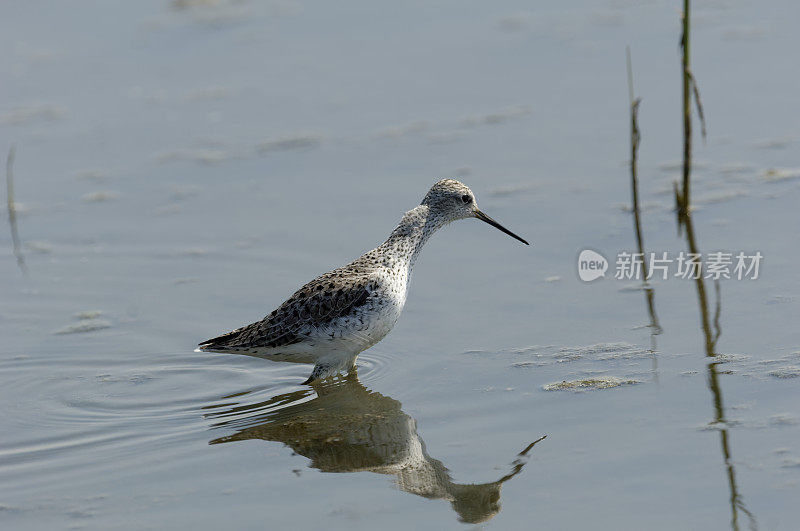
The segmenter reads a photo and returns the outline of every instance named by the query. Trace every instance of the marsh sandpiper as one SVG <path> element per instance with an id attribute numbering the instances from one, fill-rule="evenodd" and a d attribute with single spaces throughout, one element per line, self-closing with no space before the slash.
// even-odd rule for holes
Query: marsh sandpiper
<path id="1" fill-rule="evenodd" d="M 478 218 L 528 245 L 527 241 L 513 233 L 478 209 L 472 190 L 458 180 L 444 179 L 433 185 L 419 206 L 407 212 L 385 242 L 349 264 L 324 274 L 304 285 L 274 311 L 259 321 L 201 343 L 198 350 L 216 352 L 245 354 L 270 360 L 314 364 L 314 368 L 306 383 L 327 378 L 354 367 L 358 355 L 378 342 L 393 328 L 403 309 L 413 266 L 423 246 L 434 232 L 453 221 L 466 218 Z"/>

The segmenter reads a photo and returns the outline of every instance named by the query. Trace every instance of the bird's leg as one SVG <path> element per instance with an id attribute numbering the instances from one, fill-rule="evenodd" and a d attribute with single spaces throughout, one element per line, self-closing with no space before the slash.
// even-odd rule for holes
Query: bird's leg
<path id="1" fill-rule="evenodd" d="M 353 366 L 348 372 L 346 376 L 347 380 L 353 380 L 357 382 L 359 381 L 358 374 L 358 369 L 354 364 Z"/>
<path id="2" fill-rule="evenodd" d="M 338 374 L 339 370 L 338 366 L 328 363 L 318 362 L 315 366 L 310 376 L 304 383 L 304 385 L 308 385 L 314 382 L 319 381 Z"/>
<path id="3" fill-rule="evenodd" d="M 326 357 L 317 362 L 309 378 L 303 383 L 307 385 L 312 382 L 319 381 L 339 375 L 340 371 L 348 370 L 354 366 L 354 357 L 352 360 L 349 358 L 343 359 L 340 357 Z"/>

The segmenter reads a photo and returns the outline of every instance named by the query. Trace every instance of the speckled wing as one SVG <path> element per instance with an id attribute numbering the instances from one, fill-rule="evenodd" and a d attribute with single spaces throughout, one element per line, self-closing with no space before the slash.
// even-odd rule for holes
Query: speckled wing
<path id="1" fill-rule="evenodd" d="M 353 313 L 355 308 L 364 305 L 375 287 L 374 282 L 366 275 L 360 278 L 344 275 L 337 269 L 306 284 L 298 290 L 278 308 L 262 320 L 201 343 L 200 348 L 207 350 L 231 350 L 238 351 L 261 348 L 278 348 L 296 344 L 308 339 L 315 329 L 325 329 L 332 321 Z"/>

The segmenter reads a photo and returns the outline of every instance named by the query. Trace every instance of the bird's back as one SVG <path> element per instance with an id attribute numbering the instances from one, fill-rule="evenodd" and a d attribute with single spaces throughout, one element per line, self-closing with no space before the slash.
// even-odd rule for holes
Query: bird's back
<path id="1" fill-rule="evenodd" d="M 405 301 L 406 285 L 408 276 L 401 264 L 384 259 L 383 250 L 379 247 L 363 255 L 349 264 L 324 274 L 304 285 L 274 311 L 259 321 L 199 344 L 201 350 L 253 354 L 285 361 L 315 363 L 322 352 L 334 347 L 353 355 L 379 342 L 394 325 Z"/>

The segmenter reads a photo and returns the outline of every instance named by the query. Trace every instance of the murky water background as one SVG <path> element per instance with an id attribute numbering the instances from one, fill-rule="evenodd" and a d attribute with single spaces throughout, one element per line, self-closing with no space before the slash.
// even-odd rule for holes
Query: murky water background
<path id="1" fill-rule="evenodd" d="M 15 189 L 27 276 L 17 268 L 7 224 L 0 234 L 0 423 L 0 522 L 9 529 L 76 528 L 457 528 L 459 519 L 501 529 L 599 527 L 625 529 L 797 529 L 800 486 L 800 352 L 797 226 L 800 195 L 796 5 L 792 3 L 697 2 L 692 59 L 708 118 L 709 141 L 696 143 L 694 228 L 702 251 L 760 251 L 765 257 L 758 281 L 721 281 L 719 358 L 710 370 L 694 284 L 677 278 L 655 283 L 655 304 L 663 334 L 656 336 L 654 358 L 645 297 L 635 284 L 611 279 L 585 284 L 577 278 L 575 260 L 587 246 L 610 256 L 635 247 L 629 206 L 627 94 L 624 47 L 631 44 L 642 135 L 640 179 L 647 250 L 677 252 L 687 249 L 676 230 L 671 193 L 681 151 L 678 3 L 588 2 L 535 6 L 522 2 L 357 3 L 177 1 L 4 3 L 0 38 L 0 148 L 16 144 Z M 404 315 L 391 335 L 359 358 L 359 377 L 315 392 L 300 385 L 310 367 L 272 364 L 257 359 L 191 352 L 198 341 L 260 318 L 302 283 L 378 244 L 435 180 L 457 176 L 473 188 L 483 209 L 534 244 L 528 248 L 478 222 L 462 221 L 431 240 L 418 264 Z M 625 384 L 601 390 L 546 391 L 548 384 L 589 379 Z"/>

